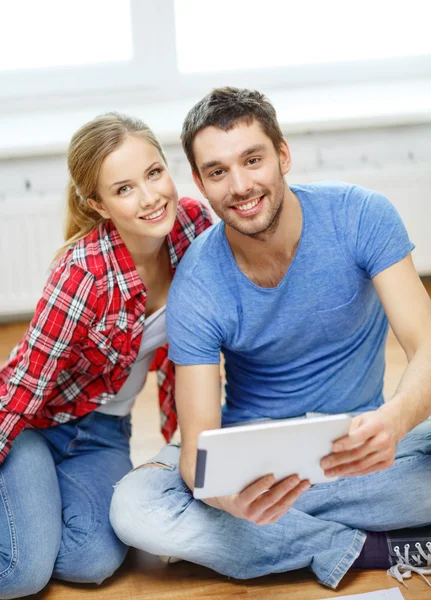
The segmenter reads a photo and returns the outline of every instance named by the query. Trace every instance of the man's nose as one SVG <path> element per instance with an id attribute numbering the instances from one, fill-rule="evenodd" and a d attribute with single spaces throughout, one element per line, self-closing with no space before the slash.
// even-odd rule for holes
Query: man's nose
<path id="1" fill-rule="evenodd" d="M 250 176 L 246 171 L 241 170 L 237 170 L 231 172 L 230 192 L 232 196 L 245 196 L 250 193 L 253 187 L 252 180 Z"/>

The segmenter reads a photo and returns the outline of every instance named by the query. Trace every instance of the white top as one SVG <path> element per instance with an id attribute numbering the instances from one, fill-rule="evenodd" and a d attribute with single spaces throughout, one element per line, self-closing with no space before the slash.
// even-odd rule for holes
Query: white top
<path id="1" fill-rule="evenodd" d="M 137 396 L 144 386 L 148 372 L 155 356 L 156 350 L 161 346 L 167 343 L 165 305 L 151 315 L 145 320 L 144 331 L 141 342 L 140 350 L 129 375 L 122 387 L 113 400 L 106 404 L 96 409 L 99 412 L 116 416 L 125 416 L 130 413 Z"/>

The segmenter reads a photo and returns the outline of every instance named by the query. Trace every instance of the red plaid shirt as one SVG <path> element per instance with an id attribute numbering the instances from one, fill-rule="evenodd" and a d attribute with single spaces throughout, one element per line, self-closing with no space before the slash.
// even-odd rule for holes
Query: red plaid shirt
<path id="1" fill-rule="evenodd" d="M 146 300 L 146 289 L 139 276 L 129 253 L 112 223 L 104 222 L 87 236 L 70 247 L 54 265 L 25 337 L 13 351 L 7 362 L 0 371 L 0 463 L 4 460 L 15 437 L 26 427 L 44 428 L 63 423 L 86 414 L 113 399 L 126 380 L 138 353 L 144 328 Z M 208 209 L 200 202 L 187 198 L 180 201 L 174 227 L 168 238 L 172 272 L 192 241 L 212 223 Z M 158 370 L 158 378 L 162 433 L 168 441 L 177 427 L 174 396 L 174 368 L 168 358 L 166 345 L 157 352 L 153 367 Z"/>

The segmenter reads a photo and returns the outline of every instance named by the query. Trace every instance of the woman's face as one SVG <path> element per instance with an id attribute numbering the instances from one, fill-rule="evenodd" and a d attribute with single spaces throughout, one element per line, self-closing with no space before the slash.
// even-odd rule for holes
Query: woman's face
<path id="1" fill-rule="evenodd" d="M 172 230 L 175 219 L 178 200 L 177 190 L 158 150 L 142 136 L 130 134 L 121 146 L 106 157 L 103 162 L 100 170 L 97 189 L 100 202 L 89 201 L 91 206 L 103 216 L 112 220 L 126 245 L 136 245 L 142 237 L 163 238 Z"/>

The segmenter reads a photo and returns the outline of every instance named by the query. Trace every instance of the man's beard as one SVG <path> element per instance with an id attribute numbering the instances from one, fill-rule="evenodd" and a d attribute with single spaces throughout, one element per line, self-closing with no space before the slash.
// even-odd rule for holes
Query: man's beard
<path id="1" fill-rule="evenodd" d="M 257 231 L 249 232 L 238 226 L 238 225 L 233 219 L 225 220 L 222 215 L 219 215 L 225 222 L 229 226 L 236 231 L 251 238 L 263 241 L 272 235 L 276 230 L 280 220 L 283 207 L 283 202 L 285 190 L 283 177 L 280 172 L 280 185 L 276 188 L 274 193 L 275 203 L 273 207 L 267 223 L 262 226 L 262 228 Z M 257 194 L 250 194 L 250 198 L 258 196 L 262 197 L 264 194 L 266 198 L 269 198 L 268 190 L 264 190 Z"/>

